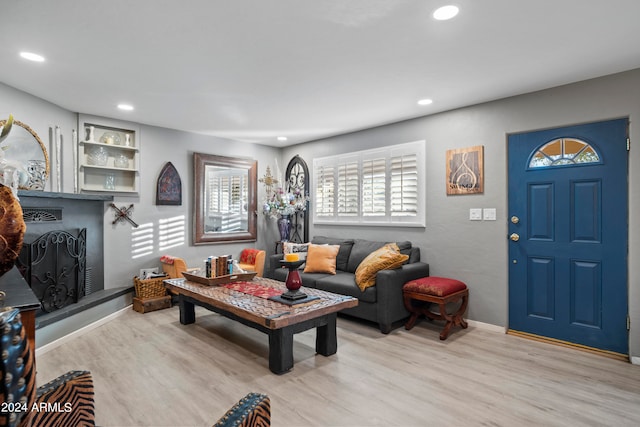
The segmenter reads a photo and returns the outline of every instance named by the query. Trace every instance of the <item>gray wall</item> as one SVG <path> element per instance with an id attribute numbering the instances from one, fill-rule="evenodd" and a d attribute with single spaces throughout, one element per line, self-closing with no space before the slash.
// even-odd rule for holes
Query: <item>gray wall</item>
<path id="1" fill-rule="evenodd" d="M 105 257 L 106 265 L 112 266 L 113 272 L 107 268 L 105 280 L 113 284 L 104 287 L 120 286 L 124 283 L 131 283 L 131 278 L 138 273 L 140 268 L 159 266 L 158 257 L 167 253 L 184 258 L 189 266 L 204 268 L 204 259 L 210 255 L 232 254 L 236 258 L 244 247 L 262 247 L 271 246 L 276 239 L 276 230 L 264 226 L 265 218 L 258 216 L 258 241 L 250 243 L 193 246 L 191 230 L 193 211 L 193 153 L 197 152 L 236 157 L 246 157 L 258 160 L 258 178 L 263 176 L 269 163 L 274 164 L 280 150 L 270 147 L 253 144 L 240 143 L 207 136 L 142 125 L 140 134 L 141 148 L 141 191 L 138 197 L 116 197 L 116 205 L 122 206 L 134 203 L 133 219 L 142 227 L 151 223 L 156 231 L 160 220 L 184 215 L 186 223 L 185 235 L 186 245 L 161 251 L 156 244 L 153 252 L 146 256 L 132 260 L 131 249 L 132 227 L 124 224 L 112 225 L 113 215 L 110 210 L 106 215 Z M 178 171 L 182 181 L 182 206 L 155 205 L 157 179 L 162 167 L 170 160 Z M 262 186 L 258 184 L 258 202 L 263 198 Z"/>
<path id="2" fill-rule="evenodd" d="M 148 126 L 141 126 L 142 190 L 139 197 L 116 197 L 116 205 L 135 204 L 134 218 L 139 224 L 156 223 L 161 219 L 185 214 L 187 245 L 164 252 L 182 255 L 190 265 L 200 265 L 207 255 L 218 253 L 237 254 L 244 245 L 191 246 L 192 186 L 191 154 L 195 151 L 214 154 L 254 158 L 258 160 L 260 178 L 265 174 L 267 164 L 274 170 L 277 161 L 282 172 L 293 155 L 299 154 L 311 168 L 313 158 L 423 139 L 427 141 L 427 227 L 422 229 L 334 226 L 311 226 L 310 235 L 349 236 L 391 241 L 408 239 L 421 248 L 423 259 L 430 263 L 432 274 L 459 278 L 469 285 L 472 293 L 468 314 L 469 319 L 506 327 L 508 316 L 507 201 L 506 134 L 511 133 L 628 116 L 631 121 L 631 140 L 635 140 L 633 122 L 640 117 L 640 69 L 628 72 L 389 125 L 294 146 L 282 150 Z M 75 114 L 0 83 L 0 118 L 12 112 L 18 120 L 28 123 L 45 139 L 50 125 L 60 125 L 69 144 L 71 129 L 77 125 Z M 128 285 L 141 267 L 158 266 L 159 249 L 141 259 L 131 259 L 131 227 L 124 224 L 112 226 L 113 213 L 105 211 L 106 288 Z M 485 145 L 485 193 L 480 195 L 445 196 L 445 153 L 447 149 L 468 147 L 475 145 Z M 183 206 L 155 206 L 155 186 L 158 173 L 166 161 L 172 161 L 183 179 Z M 631 323 L 630 354 L 640 358 L 640 336 L 634 332 L 640 322 L 640 266 L 629 262 L 629 294 Z M 640 151 L 632 147 L 629 164 L 629 182 L 630 218 L 637 217 L 640 206 Z M 275 225 L 259 215 L 259 237 L 255 246 L 272 252 L 277 236 Z M 497 208 L 497 221 L 468 221 L 469 208 Z M 637 259 L 640 252 L 640 228 L 630 224 L 629 260 Z M 63 190 L 72 191 L 72 174 L 65 170 Z M 65 163 L 71 164 L 71 151 L 65 147 Z M 265 193 L 259 184 L 259 203 Z"/>
<path id="3" fill-rule="evenodd" d="M 518 132 L 629 116 L 631 123 L 631 141 L 638 133 L 632 123 L 640 118 L 640 69 L 624 73 L 451 111 L 289 147 L 283 150 L 282 163 L 286 165 L 289 159 L 298 153 L 312 169 L 313 158 L 417 140 L 426 140 L 427 180 L 427 227 L 423 229 L 310 225 L 310 235 L 347 236 L 391 241 L 408 239 L 421 248 L 423 260 L 430 264 L 431 274 L 457 278 L 467 283 L 471 290 L 468 317 L 474 320 L 506 327 L 508 320 L 508 301 L 507 182 L 507 163 L 506 142 L 508 133 Z M 480 195 L 447 196 L 445 189 L 445 156 L 448 149 L 469 147 L 484 144 L 485 192 Z M 631 322 L 630 355 L 640 357 L 640 335 L 634 332 L 640 324 L 640 268 L 635 262 L 629 262 L 629 297 Z M 632 144 L 629 165 L 629 181 L 630 219 L 640 214 L 640 150 Z M 497 221 L 472 221 L 468 220 L 470 208 L 497 208 Z M 637 259 L 640 252 L 640 228 L 631 223 L 629 238 L 629 260 Z"/>
<path id="4" fill-rule="evenodd" d="M 134 229 L 127 223 L 112 224 L 115 213 L 105 205 L 104 227 L 105 241 L 105 289 L 132 285 L 133 276 L 139 274 L 139 269 L 147 267 L 160 267 L 159 257 L 165 253 L 183 257 L 189 266 L 204 267 L 203 261 L 208 255 L 227 254 L 238 256 L 243 247 L 272 247 L 277 238 L 277 231 L 274 225 L 265 226 L 267 220 L 258 215 L 258 241 L 253 243 L 192 246 L 191 232 L 193 191 L 192 156 L 194 152 L 199 152 L 227 156 L 251 158 L 258 160 L 258 178 L 266 173 L 267 164 L 273 168 L 280 153 L 279 149 L 255 144 L 241 143 L 218 138 L 150 126 L 140 125 L 141 189 L 139 196 L 116 196 L 114 202 L 118 206 L 134 205 L 132 217 L 141 227 L 152 225 L 157 240 L 157 227 L 160 220 L 183 215 L 185 219 L 185 245 L 161 251 L 156 240 L 151 253 L 139 258 L 132 258 L 132 241 Z M 49 127 L 61 126 L 64 141 L 63 156 L 62 188 L 64 192 L 73 192 L 72 143 L 72 129 L 77 129 L 77 114 L 16 89 L 0 83 L 0 118 L 5 119 L 11 112 L 15 119 L 30 125 L 49 148 Z M 155 204 L 157 178 L 162 168 L 168 160 L 172 162 L 180 174 L 183 187 L 182 206 L 159 206 Z M 258 184 L 258 202 L 264 197 L 263 187 Z M 52 191 L 50 179 L 45 191 Z"/>

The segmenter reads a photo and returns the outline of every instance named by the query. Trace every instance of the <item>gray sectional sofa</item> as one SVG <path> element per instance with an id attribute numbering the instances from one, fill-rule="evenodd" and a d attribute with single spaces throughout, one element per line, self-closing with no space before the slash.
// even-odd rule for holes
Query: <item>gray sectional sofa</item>
<path id="1" fill-rule="evenodd" d="M 429 275 L 429 265 L 420 261 L 420 250 L 407 241 L 397 243 L 401 253 L 409 255 L 409 259 L 401 268 L 390 270 L 382 270 L 377 273 L 376 280 L 376 285 L 361 291 L 355 281 L 355 272 L 358 266 L 367 255 L 390 242 L 383 242 L 358 239 L 342 239 L 329 237 L 317 236 L 312 239 L 311 243 L 322 244 L 340 245 L 336 261 L 336 274 L 312 273 L 304 273 L 300 271 L 303 286 L 355 297 L 360 301 L 357 307 L 346 309 L 341 312 L 345 314 L 377 323 L 384 334 L 391 332 L 392 324 L 408 317 L 409 313 L 403 305 L 402 286 L 408 281 Z M 286 280 L 288 270 L 280 267 L 279 261 L 283 258 L 283 254 L 270 255 L 266 277 L 282 281 Z"/>

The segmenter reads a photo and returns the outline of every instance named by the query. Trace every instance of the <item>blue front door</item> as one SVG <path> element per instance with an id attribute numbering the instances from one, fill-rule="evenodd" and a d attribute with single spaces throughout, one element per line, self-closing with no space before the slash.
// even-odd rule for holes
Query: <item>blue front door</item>
<path id="1" fill-rule="evenodd" d="M 509 223 L 509 329 L 623 354 L 628 352 L 627 240 L 628 235 L 627 146 L 628 119 L 619 119 L 603 122 L 510 135 L 508 139 Z"/>

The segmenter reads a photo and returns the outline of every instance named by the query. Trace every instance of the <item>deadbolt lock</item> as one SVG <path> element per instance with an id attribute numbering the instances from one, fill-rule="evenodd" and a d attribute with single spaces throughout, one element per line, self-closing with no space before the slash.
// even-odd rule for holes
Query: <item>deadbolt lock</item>
<path id="1" fill-rule="evenodd" d="M 518 224 L 519 222 L 519 218 L 516 216 L 512 216 L 511 218 L 511 222 L 514 224 Z"/>

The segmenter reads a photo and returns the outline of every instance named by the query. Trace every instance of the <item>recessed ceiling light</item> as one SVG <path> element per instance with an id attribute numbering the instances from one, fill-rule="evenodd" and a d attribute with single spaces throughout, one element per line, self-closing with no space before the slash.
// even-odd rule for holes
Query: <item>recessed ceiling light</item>
<path id="1" fill-rule="evenodd" d="M 277 139 L 278 141 L 283 142 L 287 141 L 287 137 L 281 136 L 277 137 Z"/>
<path id="2" fill-rule="evenodd" d="M 447 20 L 451 19 L 456 16 L 459 12 L 459 7 L 452 5 L 448 5 L 439 8 L 434 11 L 433 14 L 434 19 L 439 20 Z"/>
<path id="3" fill-rule="evenodd" d="M 422 99 L 418 101 L 418 104 L 423 106 L 425 105 L 429 105 L 433 103 L 434 102 L 430 99 Z"/>
<path id="4" fill-rule="evenodd" d="M 135 108 L 131 105 L 127 104 L 120 104 L 116 107 L 118 108 L 125 111 L 131 111 Z"/>
<path id="5" fill-rule="evenodd" d="M 30 61 L 37 62 L 44 62 L 45 58 L 42 56 L 38 54 L 30 52 L 23 52 L 25 51 L 19 53 L 21 57 Z"/>

